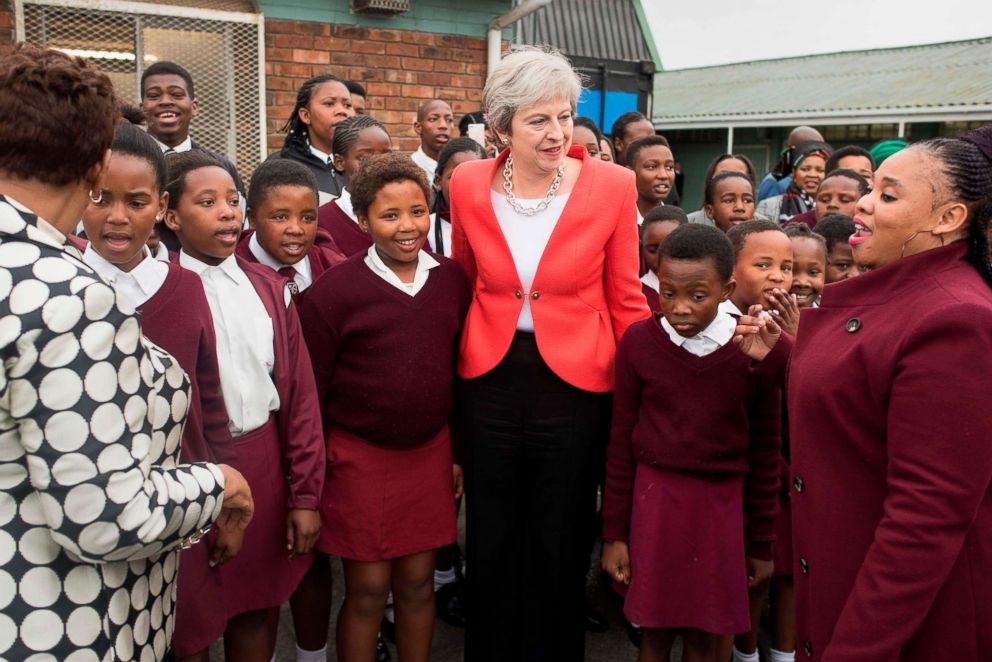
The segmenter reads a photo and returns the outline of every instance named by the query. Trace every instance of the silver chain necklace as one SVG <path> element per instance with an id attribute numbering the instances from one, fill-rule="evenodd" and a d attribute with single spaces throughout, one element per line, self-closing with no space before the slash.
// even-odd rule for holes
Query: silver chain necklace
<path id="1" fill-rule="evenodd" d="M 511 153 L 507 157 L 503 171 L 503 187 L 506 194 L 507 201 L 517 213 L 528 216 L 533 216 L 547 209 L 555 197 L 563 179 L 565 171 L 565 165 L 564 160 L 559 166 L 555 177 L 548 191 L 542 200 L 534 207 L 526 207 L 521 204 L 513 192 L 512 173 L 513 158 Z"/>

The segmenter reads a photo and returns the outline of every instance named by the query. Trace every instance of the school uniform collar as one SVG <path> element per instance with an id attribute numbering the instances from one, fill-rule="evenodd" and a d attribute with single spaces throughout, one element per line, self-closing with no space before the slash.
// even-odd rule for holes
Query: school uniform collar
<path id="1" fill-rule="evenodd" d="M 650 270 L 641 277 L 641 282 L 651 288 L 656 292 L 660 292 L 660 282 L 656 273 Z"/>
<path id="2" fill-rule="evenodd" d="M 422 143 L 415 152 L 411 156 L 411 160 L 423 168 L 429 167 L 432 170 L 436 170 L 437 164 L 437 160 L 427 155 L 423 148 Z"/>
<path id="3" fill-rule="evenodd" d="M 244 272 L 237 263 L 236 255 L 232 254 L 218 265 L 209 265 L 191 256 L 184 251 L 180 251 L 179 262 L 180 266 L 195 272 L 202 277 L 204 273 L 210 270 L 216 270 L 225 274 L 238 285 L 250 285 L 250 282 Z"/>
<path id="4" fill-rule="evenodd" d="M 350 193 L 346 188 L 343 188 L 340 196 L 335 201 L 339 208 L 344 212 L 357 224 L 358 220 L 354 210 Z"/>
<path id="5" fill-rule="evenodd" d="M 156 251 L 153 255 L 154 258 L 161 261 L 168 262 L 170 261 L 170 256 L 168 248 L 164 243 L 160 243 Z"/>
<path id="6" fill-rule="evenodd" d="M 268 267 L 277 272 L 286 267 L 291 267 L 304 276 L 308 281 L 312 281 L 311 270 L 309 255 L 293 265 L 285 264 L 277 260 L 262 247 L 257 238 L 257 232 L 254 232 L 249 239 L 249 250 L 259 262 L 261 264 Z M 310 250 L 317 250 L 313 246 Z"/>
<path id="7" fill-rule="evenodd" d="M 729 343 L 736 331 L 737 321 L 730 315 L 720 310 L 708 326 L 694 336 L 686 337 L 679 335 L 664 316 L 659 316 L 661 325 L 673 343 L 681 347 L 688 341 L 709 341 L 721 347 Z"/>
<path id="8" fill-rule="evenodd" d="M 113 285 L 123 275 L 130 276 L 144 294 L 149 297 L 156 292 L 158 288 L 155 278 L 156 260 L 151 254 L 147 247 L 142 248 L 143 258 L 141 262 L 129 272 L 125 272 L 107 260 L 94 249 L 91 241 L 87 246 L 83 254 L 84 261 L 92 267 L 103 280 Z"/>
<path id="9" fill-rule="evenodd" d="M 170 147 L 163 143 L 153 136 L 153 138 L 159 146 L 163 153 L 166 153 L 170 151 L 178 153 L 189 152 L 193 147 L 193 143 L 191 137 L 187 136 L 185 140 L 175 147 Z"/>
<path id="10" fill-rule="evenodd" d="M 740 317 L 744 314 L 729 298 L 719 304 L 718 310 L 720 313 L 724 313 L 735 316 Z"/>
<path id="11" fill-rule="evenodd" d="M 322 151 L 315 147 L 311 144 L 309 147 L 310 152 L 316 157 L 321 160 L 324 164 L 328 165 L 332 165 L 333 159 L 333 155 Z"/>
<path id="12" fill-rule="evenodd" d="M 367 250 L 368 263 L 377 274 L 389 280 L 398 279 L 394 272 L 386 266 L 373 245 Z M 422 250 L 418 254 L 418 262 L 416 270 L 417 274 L 425 273 L 434 268 L 440 266 L 440 263 L 426 251 Z M 392 276 L 392 279 L 387 277 Z"/>

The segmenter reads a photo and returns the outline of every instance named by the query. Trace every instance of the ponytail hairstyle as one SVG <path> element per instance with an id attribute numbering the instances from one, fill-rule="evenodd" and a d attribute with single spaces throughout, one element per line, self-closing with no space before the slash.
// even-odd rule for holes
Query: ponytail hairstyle
<path id="1" fill-rule="evenodd" d="M 117 127 L 113 140 L 110 147 L 114 155 L 127 155 L 146 161 L 155 175 L 156 186 L 160 194 L 166 191 L 168 181 L 165 157 L 157 142 L 145 131 L 141 127 L 144 123 L 145 118 L 140 109 L 125 104 L 121 109 L 123 120 Z"/>
<path id="2" fill-rule="evenodd" d="M 992 266 L 990 262 L 989 227 L 992 216 L 992 126 L 985 126 L 968 132 L 959 139 L 937 138 L 925 141 L 916 146 L 941 163 L 941 169 L 949 188 L 949 196 L 966 204 L 968 208 L 968 247 L 966 258 L 978 271 L 989 286 L 992 287 Z"/>
<path id="3" fill-rule="evenodd" d="M 751 184 L 752 194 L 754 193 L 754 181 L 747 175 L 738 171 L 727 171 L 710 178 L 706 185 L 704 192 L 704 204 L 715 204 L 714 195 L 715 197 L 717 184 L 728 179 L 735 178 L 739 178 Z"/>
<path id="4" fill-rule="evenodd" d="M 336 126 L 332 144 L 333 155 L 344 157 L 348 151 L 357 141 L 361 132 L 369 128 L 379 128 L 389 136 L 383 124 L 369 115 L 355 115 L 344 120 Z"/>
<path id="5" fill-rule="evenodd" d="M 168 210 L 174 210 L 178 209 L 180 201 L 186 187 L 186 178 L 189 173 L 202 168 L 211 167 L 217 167 L 226 170 L 221 162 L 203 150 L 195 149 L 186 152 L 170 154 L 166 159 L 168 175 L 168 181 L 166 189 L 169 193 Z"/>
<path id="6" fill-rule="evenodd" d="M 284 148 L 294 145 L 305 148 L 309 146 L 309 127 L 299 118 L 300 110 L 307 107 L 317 86 L 327 82 L 335 81 L 345 83 L 339 78 L 330 72 L 312 77 L 304 82 L 298 91 L 296 102 L 288 119 L 281 130 L 287 134 L 284 143 Z"/>
<path id="7" fill-rule="evenodd" d="M 751 159 L 745 155 L 741 154 L 724 153 L 714 158 L 709 164 L 705 173 L 703 182 L 704 200 L 706 196 L 706 192 L 712 179 L 716 176 L 716 170 L 719 164 L 727 160 L 737 160 L 743 163 L 747 171 L 747 176 L 754 186 L 756 179 L 756 172 L 755 167 Z"/>

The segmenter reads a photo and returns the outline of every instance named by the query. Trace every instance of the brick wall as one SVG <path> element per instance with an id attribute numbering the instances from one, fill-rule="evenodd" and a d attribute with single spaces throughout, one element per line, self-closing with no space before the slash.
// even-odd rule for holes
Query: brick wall
<path id="1" fill-rule="evenodd" d="M 462 114 L 480 109 L 486 66 L 486 40 L 482 38 L 309 22 L 267 20 L 265 25 L 268 144 L 270 152 L 282 147 L 284 135 L 280 130 L 294 107 L 297 89 L 308 77 L 327 72 L 363 83 L 369 92 L 368 112 L 386 125 L 396 148 L 405 151 L 414 151 L 420 143 L 412 128 L 417 109 L 424 101 L 434 98 L 444 99 L 452 106 L 456 122 Z"/>
<path id="2" fill-rule="evenodd" d="M 11 44 L 14 40 L 14 33 L 12 3 L 8 0 L 0 0 L 0 46 Z"/>

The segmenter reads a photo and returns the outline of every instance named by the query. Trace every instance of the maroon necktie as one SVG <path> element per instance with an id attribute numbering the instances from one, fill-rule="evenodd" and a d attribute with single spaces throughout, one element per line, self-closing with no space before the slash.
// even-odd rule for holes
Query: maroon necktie
<path id="1" fill-rule="evenodd" d="M 295 297 L 299 294 L 300 290 L 298 285 L 295 281 L 296 269 L 292 266 L 284 266 L 278 270 L 279 275 L 287 279 L 288 281 L 288 287 L 291 295 Z"/>

